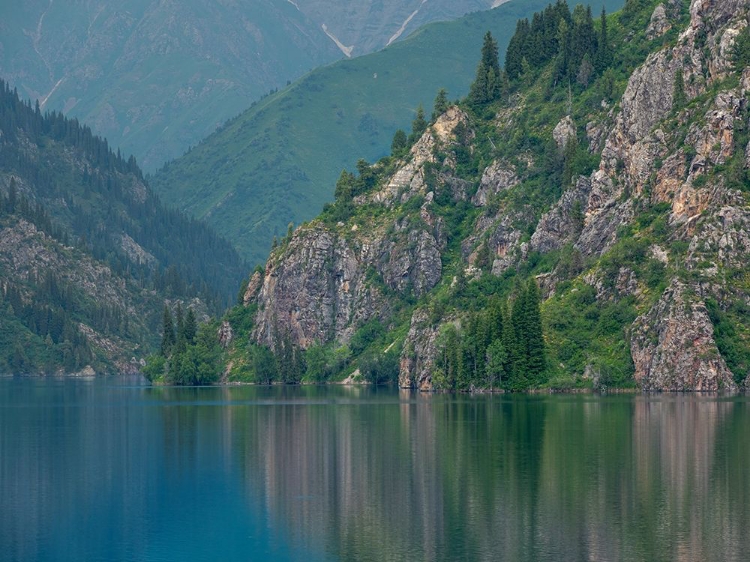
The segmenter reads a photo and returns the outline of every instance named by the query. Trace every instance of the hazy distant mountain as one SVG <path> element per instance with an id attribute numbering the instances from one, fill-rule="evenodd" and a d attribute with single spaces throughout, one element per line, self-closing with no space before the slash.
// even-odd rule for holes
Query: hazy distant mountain
<path id="1" fill-rule="evenodd" d="M 408 129 L 421 101 L 429 113 L 438 88 L 446 87 L 451 98 L 464 95 L 475 73 L 484 33 L 491 29 L 503 52 L 519 18 L 526 18 L 547 5 L 549 0 L 513 0 L 494 10 L 478 12 L 459 19 L 425 26 L 407 39 L 378 52 L 322 67 L 254 106 L 180 158 L 163 167 L 151 180 L 152 187 L 165 201 L 207 221 L 223 235 L 233 241 L 241 254 L 255 264 L 264 261 L 274 236 L 284 236 L 290 221 L 296 224 L 314 217 L 333 196 L 335 182 L 343 167 L 352 170 L 360 157 L 372 162 L 389 153 L 394 132 L 399 128 Z M 609 11 L 619 8 L 623 0 L 604 0 Z"/>
<path id="2" fill-rule="evenodd" d="M 453 0 L 421 1 L 372 0 L 353 2 L 338 0 L 220 0 L 209 2 L 197 0 L 88 0 L 74 3 L 49 0 L 12 0 L 0 3 L 0 73 L 22 96 L 42 100 L 42 109 L 61 110 L 88 123 L 124 153 L 133 153 L 147 171 L 176 156 L 212 132 L 218 125 L 246 108 L 253 100 L 316 67 L 343 57 L 342 51 L 356 56 L 381 47 L 428 21 L 451 18 L 491 5 L 493 0 Z"/>

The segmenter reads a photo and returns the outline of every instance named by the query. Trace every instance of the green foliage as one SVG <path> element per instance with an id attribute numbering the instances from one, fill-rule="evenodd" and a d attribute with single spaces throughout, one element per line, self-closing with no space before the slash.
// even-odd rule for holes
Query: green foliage
<path id="1" fill-rule="evenodd" d="M 227 238 L 234 240 L 241 254 L 253 264 L 264 263 L 274 235 L 281 237 L 290 221 L 298 225 L 317 216 L 325 203 L 332 201 L 335 182 L 341 169 L 353 169 L 358 157 L 374 162 L 389 152 L 394 132 L 412 121 L 415 107 L 431 93 L 445 87 L 454 98 L 466 95 L 476 70 L 476 57 L 481 48 L 483 35 L 488 29 L 497 41 L 501 57 L 518 19 L 527 18 L 547 5 L 550 0 L 526 0 L 504 4 L 496 9 L 469 14 L 459 20 L 430 25 L 379 52 L 342 61 L 316 69 L 292 85 L 253 106 L 177 160 L 166 165 L 149 182 L 165 201 L 205 220 Z M 608 10 L 619 8 L 623 0 L 604 0 Z M 428 116 L 433 109 L 425 106 Z"/>
<path id="2" fill-rule="evenodd" d="M 373 384 L 394 384 L 398 383 L 400 354 L 401 348 L 394 346 L 386 352 L 379 352 L 375 350 L 369 351 L 361 355 L 358 360 L 359 369 L 365 380 Z"/>
<path id="3" fill-rule="evenodd" d="M 748 320 L 750 316 L 750 307 L 739 301 L 732 303 L 726 310 L 722 309 L 714 299 L 706 299 L 706 305 L 714 330 L 714 338 L 718 348 L 727 365 L 734 375 L 735 382 L 741 385 L 750 374 L 750 324 Z"/>
<path id="4" fill-rule="evenodd" d="M 412 122 L 412 131 L 409 137 L 409 144 L 416 142 L 422 135 L 426 131 L 428 124 L 425 118 L 425 114 L 424 109 L 421 103 L 420 103 L 416 111 L 415 119 Z"/>
<path id="5" fill-rule="evenodd" d="M 434 121 L 441 115 L 447 111 L 449 104 L 447 95 L 447 91 L 445 88 L 441 88 L 438 92 L 433 104 L 433 110 L 431 119 Z"/>
<path id="6" fill-rule="evenodd" d="M 0 158 L 0 169 L 6 174 L 22 178 L 31 192 L 6 209 L 9 214 L 19 214 L 40 224 L 41 229 L 66 246 L 73 245 L 107 265 L 117 274 L 134 280 L 168 296 L 200 296 L 220 309 L 231 302 L 246 267 L 233 248 L 204 224 L 186 217 L 178 211 L 166 208 L 144 182 L 142 173 L 133 157 L 127 159 L 112 151 L 106 140 L 94 135 L 90 129 L 56 112 L 41 114 L 28 102 L 24 102 L 0 79 L 0 126 L 5 142 Z M 129 252 L 122 236 L 127 237 L 152 259 L 143 259 Z M 24 148 L 27 141 L 37 146 L 42 157 Z M 71 165 L 71 158 L 79 165 Z"/>
<path id="7" fill-rule="evenodd" d="M 484 37 L 480 61 L 477 70 L 476 77 L 470 88 L 467 100 L 470 105 L 476 107 L 493 102 L 500 97 L 502 88 L 503 74 L 500 68 L 498 53 L 498 46 L 489 30 Z"/>
<path id="8" fill-rule="evenodd" d="M 406 133 L 402 129 L 398 129 L 394 135 L 391 145 L 391 154 L 395 157 L 402 157 L 405 155 L 408 148 L 408 139 Z M 337 186 L 338 189 L 338 183 Z"/>
<path id="9" fill-rule="evenodd" d="M 541 385 L 546 379 L 546 351 L 541 319 L 539 291 L 535 280 L 531 279 L 525 286 L 520 288 L 513 301 L 504 305 L 500 299 L 493 299 L 484 311 L 468 315 L 460 330 L 452 323 L 444 327 L 438 339 L 438 352 L 434 382 L 438 388 L 465 390 L 477 388 L 499 388 L 518 391 Z"/>
<path id="10" fill-rule="evenodd" d="M 750 28 L 744 27 L 740 32 L 736 38 L 731 53 L 731 60 L 735 69 L 740 70 L 750 66 Z"/>

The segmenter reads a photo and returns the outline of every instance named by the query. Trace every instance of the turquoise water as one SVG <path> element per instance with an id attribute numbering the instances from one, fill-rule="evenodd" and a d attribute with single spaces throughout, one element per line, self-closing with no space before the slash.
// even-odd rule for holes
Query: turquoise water
<path id="1" fill-rule="evenodd" d="M 750 412 L 747 396 L 725 398 L 672 395 L 632 396 L 431 396 L 386 389 L 323 387 L 150 388 L 133 379 L 92 380 L 0 379 L 0 560 L 310 560 L 748 560 L 750 549 Z"/>

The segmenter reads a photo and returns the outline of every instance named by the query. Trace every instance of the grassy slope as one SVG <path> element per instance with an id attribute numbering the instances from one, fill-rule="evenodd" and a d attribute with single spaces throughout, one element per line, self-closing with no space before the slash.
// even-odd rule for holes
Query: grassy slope
<path id="1" fill-rule="evenodd" d="M 451 97 L 464 96 L 473 77 L 484 31 L 491 30 L 503 52 L 519 18 L 527 17 L 547 4 L 549 0 L 514 0 L 494 10 L 472 14 L 454 22 L 432 24 L 420 30 L 407 39 L 378 53 L 337 63 L 314 71 L 289 87 L 257 104 L 181 158 L 169 164 L 152 178 L 151 185 L 165 200 L 198 217 L 205 217 L 219 232 L 233 240 L 239 251 L 252 262 L 261 263 L 265 258 L 273 236 L 285 234 L 289 222 L 299 223 L 315 216 L 326 202 L 332 199 L 334 183 L 342 168 L 352 168 L 360 157 L 373 162 L 388 153 L 392 136 L 397 128 L 407 128 L 419 103 L 429 106 L 437 90 L 446 87 Z M 607 0 L 603 3 L 611 10 L 621 6 L 622 0 Z"/>

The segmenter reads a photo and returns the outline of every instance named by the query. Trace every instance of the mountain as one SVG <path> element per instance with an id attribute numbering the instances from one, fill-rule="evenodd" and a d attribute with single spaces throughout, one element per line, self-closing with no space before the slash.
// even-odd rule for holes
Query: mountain
<path id="1" fill-rule="evenodd" d="M 149 0 L 62 2 L 47 1 L 7 2 L 0 5 L 0 75 L 26 97 L 41 101 L 43 110 L 57 110 L 89 124 L 96 133 L 108 139 L 112 145 L 137 158 L 148 172 L 177 156 L 215 130 L 223 122 L 247 108 L 249 104 L 312 69 L 351 54 L 365 54 L 427 22 L 453 18 L 489 6 L 492 0 L 417 1 L 373 0 L 351 3 L 340 0 L 223 0 L 219 2 Z M 352 49 L 337 46 L 337 35 Z"/>
<path id="2" fill-rule="evenodd" d="M 165 301 L 186 303 L 198 315 L 216 314 L 235 298 L 237 283 L 247 269 L 229 243 L 202 224 L 164 207 L 146 184 L 134 158 L 124 159 L 88 128 L 55 112 L 42 114 L 40 108 L 22 100 L 0 80 L 0 371 L 12 373 L 74 371 L 82 369 L 117 370 L 138 368 L 137 359 L 154 348 L 161 323 L 161 309 Z"/>
<path id="3" fill-rule="evenodd" d="M 408 388 L 469 390 L 546 388 L 557 389 L 631 387 L 654 391 L 731 391 L 750 384 L 750 131 L 750 55 L 749 0 L 694 0 L 690 6 L 673 1 L 628 0 L 622 11 L 599 23 L 584 9 L 557 3 L 517 29 L 506 56 L 507 81 L 493 79 L 500 75 L 491 37 L 486 36 L 476 80 L 467 99 L 438 116 L 411 145 L 338 181 L 336 201 L 317 218 L 286 236 L 244 288 L 244 305 L 233 310 L 220 330 L 226 350 L 225 376 L 230 380 L 392 380 Z M 256 345 L 247 347 L 248 333 Z"/>
<path id="4" fill-rule="evenodd" d="M 239 251 L 254 264 L 264 261 L 274 235 L 283 236 L 290 222 L 297 224 L 314 217 L 333 196 L 332 187 L 342 169 L 352 169 L 360 157 L 372 162 L 389 153 L 392 138 L 398 127 L 407 128 L 421 102 L 428 108 L 439 88 L 447 88 L 451 96 L 465 95 L 476 68 L 476 57 L 484 33 L 491 29 L 503 52 L 519 18 L 529 17 L 546 5 L 546 0 L 514 0 L 493 10 L 472 14 L 453 22 L 433 24 L 378 53 L 344 61 L 317 70 L 274 95 L 262 100 L 183 156 L 165 166 L 153 177 L 152 186 L 168 202 L 205 221 L 234 242 Z M 607 10 L 622 6 L 622 0 L 606 0 Z"/>

